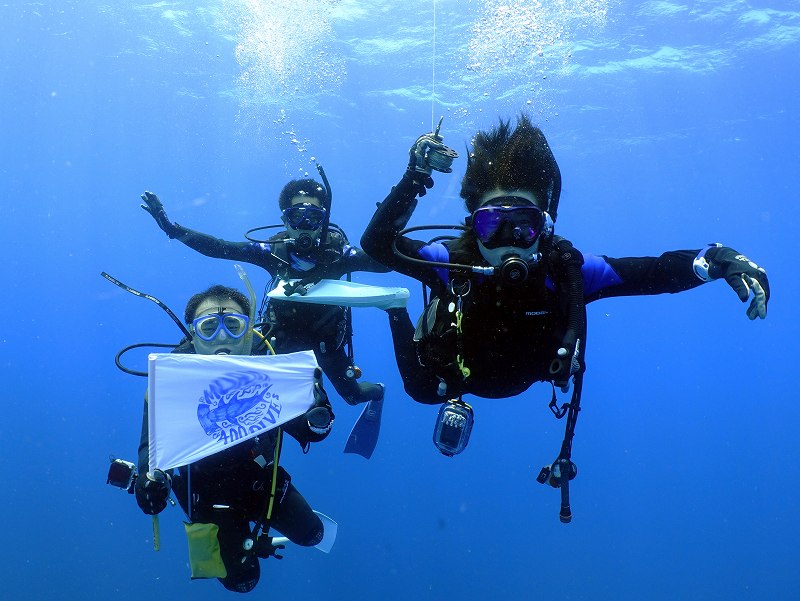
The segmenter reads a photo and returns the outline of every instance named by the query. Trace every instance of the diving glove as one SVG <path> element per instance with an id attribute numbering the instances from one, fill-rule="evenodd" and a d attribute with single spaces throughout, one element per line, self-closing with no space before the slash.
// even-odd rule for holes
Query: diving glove
<path id="1" fill-rule="evenodd" d="M 435 167 L 432 164 L 432 159 L 435 161 L 434 153 L 441 152 L 447 148 L 442 142 L 442 137 L 433 133 L 426 133 L 419 137 L 409 151 L 409 158 L 408 171 L 412 171 L 429 176 Z M 445 169 L 436 169 L 445 172 L 452 172 L 448 165 Z"/>
<path id="2" fill-rule="evenodd" d="M 451 166 L 454 159 L 458 157 L 458 153 L 443 144 L 443 137 L 439 134 L 444 117 L 441 117 L 434 132 L 424 134 L 418 138 L 410 150 L 410 158 L 408 170 L 430 176 L 432 170 L 448 173 L 452 172 Z"/>
<path id="3" fill-rule="evenodd" d="M 415 196 L 423 197 L 434 184 L 431 174 L 431 169 L 426 160 L 424 151 L 418 150 L 421 140 L 432 134 L 427 134 L 420 137 L 409 152 L 409 162 L 403 180 L 408 181 L 411 185 Z"/>
<path id="4" fill-rule="evenodd" d="M 723 278 L 737 294 L 742 302 L 746 302 L 752 293 L 752 299 L 746 313 L 750 320 L 758 318 L 765 319 L 767 312 L 767 306 L 770 296 L 769 282 L 765 270 L 740 253 L 730 248 L 717 243 L 709 246 L 700 253 L 693 263 L 694 271 L 699 278 L 706 281 Z"/>
<path id="5" fill-rule="evenodd" d="M 145 203 L 140 206 L 149 213 L 154 219 L 162 231 L 166 233 L 170 239 L 176 238 L 180 232 L 180 228 L 174 223 L 170 221 L 163 207 L 162 203 L 155 193 L 146 191 L 140 196 Z"/>
<path id="6" fill-rule="evenodd" d="M 439 134 L 439 128 L 434 132 L 421 135 L 408 152 L 408 163 L 405 178 L 412 182 L 417 196 L 425 196 L 430 188 L 433 188 L 433 179 L 430 174 L 434 170 L 449 173 L 453 170 L 450 167 L 454 158 L 449 153 L 456 154 L 442 143 L 443 138 Z"/>
<path id="7" fill-rule="evenodd" d="M 161 512 L 166 507 L 171 488 L 171 478 L 168 474 L 160 470 L 155 470 L 152 472 L 148 472 L 143 476 L 137 478 L 135 486 L 135 495 L 138 505 L 145 514 L 151 515 L 155 515 Z"/>
<path id="8" fill-rule="evenodd" d="M 279 560 L 283 558 L 283 556 L 277 554 L 277 551 L 285 548 L 285 544 L 280 544 L 274 545 L 273 542 L 274 538 L 264 535 L 258 537 L 257 541 L 254 547 L 254 551 L 256 556 L 263 559 L 267 559 L 271 556 Z"/>
<path id="9" fill-rule="evenodd" d="M 317 435 L 312 442 L 318 442 L 324 439 L 330 431 L 335 418 L 327 394 L 322 385 L 321 380 L 321 370 L 318 370 L 320 375 L 314 374 L 318 381 L 315 382 L 313 387 L 314 395 L 314 404 L 305 414 L 306 422 L 310 431 Z"/>
<path id="10" fill-rule="evenodd" d="M 305 417 L 310 430 L 314 433 L 320 435 L 327 435 L 331 430 L 334 419 L 332 412 L 326 407 L 315 407 L 306 412 Z"/>
<path id="11" fill-rule="evenodd" d="M 443 144 L 443 138 L 439 133 L 441 125 L 441 119 L 435 132 L 427 133 L 419 137 L 409 151 L 409 162 L 407 167 L 406 178 L 411 180 L 414 184 L 416 195 L 422 197 L 433 185 L 431 174 L 433 170 L 448 173 L 452 172 L 451 166 L 454 159 L 458 156 L 456 152 Z"/>

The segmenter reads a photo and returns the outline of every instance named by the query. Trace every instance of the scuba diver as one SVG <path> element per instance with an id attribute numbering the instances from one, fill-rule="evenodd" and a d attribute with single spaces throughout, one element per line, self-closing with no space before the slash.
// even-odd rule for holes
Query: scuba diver
<path id="1" fill-rule="evenodd" d="M 570 458 L 572 437 L 578 413 L 586 344 L 585 305 L 601 298 L 681 292 L 723 277 L 744 303 L 753 295 L 746 313 L 750 319 L 765 318 L 770 289 L 765 271 L 736 251 L 716 243 L 700 249 L 669 251 L 658 257 L 615 258 L 580 254 L 569 241 L 554 234 L 561 184 L 560 170 L 544 135 L 523 113 L 514 127 L 502 118 L 497 126 L 474 136 L 460 193 L 468 213 L 463 226 L 406 226 L 419 200 L 433 185 L 432 170 L 448 173 L 456 153 L 444 145 L 439 130 L 419 137 L 411 149 L 407 170 L 376 211 L 360 241 L 364 252 L 390 269 L 419 280 L 432 296 L 415 329 L 404 307 L 387 309 L 396 357 L 406 392 L 418 403 L 445 404 L 439 414 L 433 441 L 446 456 L 463 451 L 473 422 L 472 408 L 461 399 L 465 393 L 485 398 L 504 398 L 518 395 L 540 380 L 554 385 L 551 408 L 558 418 L 568 415 L 564 444 L 557 460 L 540 474 L 540 480 L 562 488 L 562 521 L 570 521 L 563 488 L 576 472 Z M 407 237 L 410 232 L 446 228 L 460 230 L 458 236 L 439 236 L 429 243 Z M 567 393 L 571 380 L 574 384 L 571 400 L 559 406 L 556 400 L 556 386 Z"/>
<path id="2" fill-rule="evenodd" d="M 349 243 L 343 230 L 330 222 L 332 192 L 324 171 L 317 166 L 325 186 L 312 179 L 292 180 L 283 187 L 278 200 L 284 230 L 264 241 L 232 242 L 194 231 L 170 221 L 159 198 L 153 192 L 145 192 L 141 197 L 144 202 L 142 206 L 168 236 L 207 256 L 247 262 L 263 268 L 273 277 L 267 287 L 271 290 L 282 282 L 299 279 L 295 286 L 287 286 L 286 296 L 306 285 L 325 279 L 337 280 L 355 271 L 388 272 L 386 268 Z M 264 334 L 278 354 L 313 349 L 319 364 L 339 395 L 350 405 L 368 403 L 352 432 L 345 450 L 369 458 L 377 442 L 384 391 L 384 384 L 356 381 L 362 372 L 354 364 L 352 350 L 352 334 L 350 308 L 332 305 L 315 305 L 268 300 L 265 293 L 258 319 L 265 330 Z"/>
<path id="3" fill-rule="evenodd" d="M 131 485 L 138 504 L 144 513 L 155 516 L 165 508 L 172 490 L 191 523 L 187 526 L 193 577 L 210 578 L 216 576 L 226 589 L 243 593 L 251 591 L 260 580 L 259 558 L 282 557 L 276 553 L 285 546 L 280 541 L 267 535 L 271 527 L 294 543 L 303 546 L 318 546 L 328 534 L 323 522 L 295 487 L 288 472 L 279 465 L 281 430 L 291 435 L 305 448 L 312 442 L 319 442 L 328 435 L 335 417 L 319 378 L 314 387 L 314 405 L 304 414 L 276 428 L 185 466 L 167 471 L 149 469 L 148 404 L 145 405 L 138 461 L 138 476 Z M 191 297 L 186 306 L 184 319 L 190 333 L 190 340 L 183 343 L 172 352 L 210 355 L 250 355 L 252 335 L 251 304 L 237 289 L 216 285 Z"/>

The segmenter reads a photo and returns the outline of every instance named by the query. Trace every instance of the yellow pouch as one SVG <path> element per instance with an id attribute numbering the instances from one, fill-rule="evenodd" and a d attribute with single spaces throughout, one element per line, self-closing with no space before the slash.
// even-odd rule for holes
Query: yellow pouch
<path id="1" fill-rule="evenodd" d="M 219 542 L 217 536 L 219 528 L 215 523 L 188 523 L 184 522 L 185 530 L 187 535 L 189 551 L 189 559 L 192 579 L 207 578 L 223 578 L 227 577 L 227 571 L 221 558 Z"/>

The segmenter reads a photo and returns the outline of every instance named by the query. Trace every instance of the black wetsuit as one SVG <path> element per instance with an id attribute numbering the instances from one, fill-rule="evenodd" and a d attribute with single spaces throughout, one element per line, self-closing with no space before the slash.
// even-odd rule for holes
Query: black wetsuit
<path id="1" fill-rule="evenodd" d="M 283 242 L 285 232 L 264 243 L 225 241 L 175 224 L 177 231 L 176 238 L 191 248 L 207 256 L 249 263 L 265 269 L 273 278 L 318 280 L 323 278 L 339 279 L 345 274 L 357 271 L 384 272 L 389 270 L 370 258 L 361 250 L 346 243 L 338 233 L 332 230 L 329 234 L 325 251 L 314 249 L 308 253 L 296 253 L 290 242 Z M 320 366 L 338 392 L 350 405 L 380 399 L 384 395 L 382 386 L 368 382 L 359 382 L 346 376 L 350 361 L 344 347 L 346 323 L 344 307 L 290 302 L 271 301 L 269 339 L 274 338 L 275 351 L 280 354 L 304 350 L 313 350 Z"/>
<path id="2" fill-rule="evenodd" d="M 217 534 L 221 557 L 228 575 L 219 579 L 225 588 L 237 592 L 250 592 L 259 581 L 260 567 L 258 556 L 243 553 L 243 543 L 251 534 L 251 522 L 256 522 L 264 517 L 271 488 L 277 430 L 269 430 L 266 434 L 246 441 L 171 472 L 173 491 L 180 505 L 193 523 L 212 523 L 220 527 Z M 324 534 L 324 526 L 302 495 L 292 484 L 290 475 L 280 465 L 277 470 L 276 494 L 269 526 L 300 546 L 312 546 L 320 543 Z M 304 448 L 311 442 L 320 442 L 327 434 L 314 433 L 309 427 L 304 414 L 282 425 L 283 431 L 297 440 Z M 138 452 L 138 474 L 145 475 L 149 469 L 148 411 L 145 403 L 141 437 Z M 185 344 L 175 350 L 179 352 L 194 352 L 190 344 Z M 326 400 L 315 405 L 327 407 L 333 413 L 329 404 Z M 192 498 L 191 507 L 189 503 L 189 492 Z"/>
<path id="3" fill-rule="evenodd" d="M 437 353 L 440 361 L 426 361 L 426 366 L 420 365 L 419 349 L 413 342 L 414 328 L 405 310 L 390 310 L 389 315 L 398 366 L 407 392 L 417 402 L 432 404 L 444 402 L 455 395 L 468 393 L 487 398 L 506 398 L 523 392 L 534 382 L 552 380 L 548 368 L 562 342 L 567 325 L 564 284 L 551 265 L 535 269 L 523 285 L 512 287 L 503 284 L 496 278 L 471 276 L 471 290 L 464 298 L 461 340 L 451 333 L 443 339 Z M 693 273 L 692 262 L 700 250 L 679 250 L 665 253 L 659 257 L 612 258 L 604 256 L 584 255 L 582 269 L 585 304 L 607 297 L 675 293 L 699 286 L 703 282 Z M 417 279 L 430 288 L 432 296 L 450 301 L 449 282 L 464 282 L 465 277 L 443 268 L 411 263 L 396 256 L 391 249 L 392 242 L 407 222 L 416 203 L 414 186 L 405 176 L 379 206 L 360 242 L 365 252 L 391 269 Z M 472 265 L 487 265 L 473 237 L 463 237 L 430 244 L 405 237 L 398 239 L 398 249 L 405 255 L 426 260 Z M 453 361 L 459 349 L 470 374 L 465 380 L 453 366 L 442 366 Z M 437 393 L 441 379 L 447 383 L 446 397 Z"/>

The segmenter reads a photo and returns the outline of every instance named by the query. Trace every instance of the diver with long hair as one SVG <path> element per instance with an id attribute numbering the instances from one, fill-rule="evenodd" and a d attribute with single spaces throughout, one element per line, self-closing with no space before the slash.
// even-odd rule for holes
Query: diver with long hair
<path id="1" fill-rule="evenodd" d="M 752 299 L 746 311 L 749 319 L 766 318 L 769 286 L 765 271 L 735 250 L 715 243 L 699 249 L 668 251 L 657 257 L 614 258 L 579 253 L 570 242 L 554 233 L 562 181 L 560 171 L 543 132 L 523 114 L 514 126 L 501 119 L 497 126 L 474 137 L 460 191 L 468 214 L 462 226 L 406 226 L 419 200 L 433 185 L 432 170 L 448 173 L 456 153 L 444 145 L 439 130 L 419 137 L 410 150 L 410 159 L 403 177 L 377 209 L 360 242 L 365 252 L 387 267 L 421 281 L 431 296 L 415 328 L 404 306 L 387 307 L 397 364 L 407 393 L 418 403 L 441 404 L 432 441 L 443 454 L 452 456 L 465 450 L 473 424 L 473 408 L 461 398 L 467 394 L 488 398 L 505 398 L 520 394 L 536 382 L 551 382 L 553 392 L 549 407 L 557 418 L 566 418 L 563 443 L 555 462 L 543 468 L 537 479 L 561 490 L 560 521 L 570 522 L 569 482 L 578 472 L 571 458 L 574 431 L 580 407 L 586 348 L 586 304 L 603 298 L 681 292 L 723 277 L 743 302 Z M 428 242 L 408 237 L 410 232 L 446 227 L 461 231 L 456 237 L 439 236 Z M 563 403 L 557 398 L 556 389 L 568 392 L 572 395 Z"/>
<path id="2" fill-rule="evenodd" d="M 565 349 L 582 364 L 582 350 L 565 338 L 577 309 L 569 304 L 576 285 L 582 286 L 582 304 L 610 297 L 681 292 L 723 277 L 744 303 L 753 294 L 747 313 L 749 319 L 765 318 L 770 289 L 765 271 L 734 250 L 715 243 L 700 249 L 669 251 L 658 257 L 615 258 L 581 254 L 566 240 L 554 234 L 561 186 L 561 173 L 544 135 L 523 113 L 514 127 L 502 119 L 494 129 L 479 132 L 474 138 L 460 192 L 468 214 L 459 236 L 429 243 L 401 235 L 418 201 L 432 186 L 431 170 L 450 167 L 437 164 L 446 150 L 438 133 L 422 135 L 410 151 L 410 163 L 402 178 L 378 208 L 360 240 L 365 252 L 388 268 L 419 280 L 431 290 L 432 299 L 416 330 L 402 307 L 389 310 L 399 368 L 408 394 L 418 402 L 435 404 L 465 393 L 488 398 L 504 398 L 524 392 L 533 382 L 554 380 L 553 363 Z M 460 301 L 463 306 L 457 327 L 448 301 Z M 569 280 L 570 267 L 579 267 L 580 283 Z M 574 365 L 571 360 L 556 365 Z"/>

